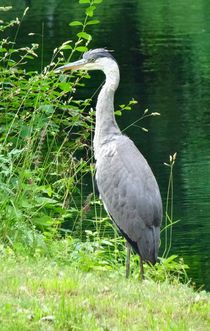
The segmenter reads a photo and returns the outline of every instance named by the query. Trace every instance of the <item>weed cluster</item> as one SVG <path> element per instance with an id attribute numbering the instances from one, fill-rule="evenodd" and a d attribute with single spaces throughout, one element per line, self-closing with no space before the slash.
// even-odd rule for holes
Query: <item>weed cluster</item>
<path id="1" fill-rule="evenodd" d="M 79 189 L 83 176 L 90 171 L 90 166 L 87 161 L 89 157 L 89 147 L 88 141 L 91 133 L 93 120 L 91 114 L 86 114 L 85 109 L 91 101 L 74 99 L 74 93 L 77 87 L 81 84 L 81 80 L 90 76 L 79 73 L 70 80 L 65 74 L 59 77 L 53 73 L 53 68 L 72 56 L 74 52 L 82 52 L 86 50 L 91 37 L 84 31 L 87 25 L 99 23 L 91 18 L 95 9 L 95 4 L 101 1 L 89 1 L 84 22 L 73 21 L 70 25 L 81 25 L 82 31 L 77 34 L 78 39 L 72 47 L 72 41 L 67 41 L 55 50 L 50 64 L 40 73 L 33 71 L 26 71 L 24 67 L 27 61 L 33 60 L 37 55 L 36 51 L 40 45 L 33 44 L 24 48 L 16 48 L 15 40 L 3 39 L 0 43 L 0 81 L 1 85 L 0 96 L 0 122 L 1 126 L 0 139 L 0 195 L 1 199 L 0 206 L 0 237 L 4 243 L 10 244 L 13 248 L 18 241 L 32 249 L 45 245 L 46 238 L 53 238 L 62 224 L 68 220 L 70 223 L 81 215 L 81 197 Z M 1 26 L 1 33 L 16 25 L 17 31 L 26 14 L 26 10 L 21 20 L 17 19 L 11 22 L 4 22 Z"/>

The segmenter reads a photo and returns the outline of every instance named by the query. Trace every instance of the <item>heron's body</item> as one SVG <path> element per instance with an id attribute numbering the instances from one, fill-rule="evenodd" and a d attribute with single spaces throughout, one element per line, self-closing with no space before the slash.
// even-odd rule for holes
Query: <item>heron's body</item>
<path id="1" fill-rule="evenodd" d="M 150 262 L 153 264 L 156 262 L 159 245 L 160 228 L 161 212 L 159 190 L 155 179 L 145 159 L 139 152 L 131 140 L 125 136 L 121 136 L 107 143 L 102 146 L 99 160 L 96 160 L 96 180 L 101 197 L 107 210 L 115 223 L 121 232 L 126 238 L 131 245 L 144 261 Z M 135 161 L 131 161 L 134 154 L 136 158 Z"/>
<path id="2" fill-rule="evenodd" d="M 154 264 L 157 259 L 160 237 L 160 227 L 162 215 L 162 203 L 158 185 L 149 165 L 132 141 L 126 136 L 122 134 L 115 120 L 114 111 L 114 95 L 119 83 L 119 67 L 109 52 L 101 48 L 85 53 L 83 59 L 85 63 L 82 68 L 92 70 L 96 69 L 101 70 L 105 73 L 106 77 L 105 83 L 98 97 L 96 108 L 96 123 L 94 141 L 94 153 L 96 161 L 96 179 L 101 198 L 107 211 L 120 231 L 125 237 L 129 243 L 140 256 L 142 260 Z M 80 61 L 69 65 L 69 68 L 79 68 Z M 59 69 L 68 70 L 68 65 Z"/>

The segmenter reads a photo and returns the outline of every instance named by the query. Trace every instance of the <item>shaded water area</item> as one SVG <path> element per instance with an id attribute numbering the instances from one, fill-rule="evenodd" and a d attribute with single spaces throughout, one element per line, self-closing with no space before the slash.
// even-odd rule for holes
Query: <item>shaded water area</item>
<path id="1" fill-rule="evenodd" d="M 185 262 L 190 266 L 189 274 L 198 285 L 205 284 L 205 288 L 210 290 L 210 135 L 210 22 L 209 18 L 210 4 L 209 0 L 192 0 L 171 2 L 167 1 L 125 0 L 106 0 L 97 8 L 96 17 L 100 19 L 101 24 L 89 28 L 94 38 L 90 48 L 99 47 L 105 47 L 115 50 L 115 56 L 120 66 L 121 72 L 121 83 L 116 95 L 116 106 L 123 103 L 127 103 L 132 97 L 140 102 L 133 112 L 126 112 L 119 120 L 120 127 L 123 129 L 141 116 L 143 110 L 148 107 L 151 112 L 161 112 L 161 117 L 153 117 L 141 124 L 149 129 L 149 133 L 145 133 L 139 127 L 133 127 L 127 130 L 126 134 L 132 138 L 147 159 L 157 178 L 165 202 L 168 178 L 168 168 L 162 164 L 167 161 L 170 154 L 177 152 L 177 159 L 174 175 L 174 218 L 181 221 L 174 227 L 171 253 L 177 254 L 184 257 Z M 30 5 L 30 9 L 21 26 L 17 40 L 19 46 L 34 42 L 42 43 L 41 33 L 44 33 L 43 44 L 44 50 L 43 61 L 45 65 L 50 61 L 53 49 L 74 36 L 77 29 L 68 27 L 69 22 L 82 17 L 83 11 L 77 0 L 37 0 L 25 1 L 21 0 L 11 1 L 2 1 L 7 5 L 13 4 L 13 10 L 2 15 L 7 18 L 20 17 L 26 6 Z M 93 73 L 88 92 L 90 96 L 99 85 L 102 79 L 102 75 Z M 28 32 L 36 32 L 35 37 L 28 36 Z M 41 69 L 40 58 L 36 69 Z"/>

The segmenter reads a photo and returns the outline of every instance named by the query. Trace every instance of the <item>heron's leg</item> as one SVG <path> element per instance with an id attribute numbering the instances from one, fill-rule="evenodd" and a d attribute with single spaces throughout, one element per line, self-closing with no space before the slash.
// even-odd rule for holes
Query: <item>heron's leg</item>
<path id="1" fill-rule="evenodd" d="M 143 260 L 141 256 L 140 257 L 140 278 L 141 282 L 145 277 L 144 278 L 144 273 Z"/>
<path id="2" fill-rule="evenodd" d="M 130 261 L 131 247 L 129 243 L 127 241 L 126 243 L 127 250 L 126 261 L 126 278 L 128 278 L 130 273 Z"/>

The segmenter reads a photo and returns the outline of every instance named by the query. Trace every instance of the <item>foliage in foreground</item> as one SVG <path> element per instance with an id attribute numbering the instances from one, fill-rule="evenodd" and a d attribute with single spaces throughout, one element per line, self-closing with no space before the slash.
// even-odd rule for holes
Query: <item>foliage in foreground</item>
<path id="1" fill-rule="evenodd" d="M 79 73 L 69 79 L 67 75 L 57 75 L 52 71 L 56 66 L 70 60 L 74 53 L 79 57 L 82 53 L 88 49 L 88 45 L 92 38 L 85 30 L 99 22 L 92 18 L 97 5 L 101 0 L 79 1 L 86 6 L 84 22 L 74 21 L 69 25 L 79 27 L 75 42 L 68 40 L 54 50 L 51 63 L 45 67 L 41 73 L 25 69 L 26 64 L 36 58 L 40 52 L 39 44 L 18 48 L 16 44 L 16 38 L 26 10 L 21 20 L 17 19 L 10 22 L 0 22 L 0 32 L 4 37 L 10 28 L 17 29 L 15 40 L 4 38 L 0 41 L 0 240 L 13 247 L 18 243 L 25 245 L 32 251 L 45 246 L 47 240 L 57 235 L 61 226 L 67 223 L 69 228 L 76 231 L 78 236 L 82 236 L 81 224 L 86 213 L 83 205 L 87 204 L 83 193 L 84 179 L 88 173 L 90 179 L 92 173 L 91 158 L 91 136 L 93 120 L 90 108 L 90 100 L 73 97 L 76 91 L 89 76 Z"/>
<path id="2" fill-rule="evenodd" d="M 34 259 L 9 257 L 7 253 L 5 257 L 1 257 L 0 270 L 1 287 L 0 292 L 0 330 L 5 331 L 13 330 L 17 331 L 34 330 L 90 330 L 94 331 L 109 330 L 129 331 L 154 330 L 175 330 L 179 331 L 190 330 L 202 331 L 210 329 L 210 295 L 203 291 L 196 293 L 191 288 L 176 281 L 171 284 L 166 281 L 162 283 L 155 282 L 151 279 L 140 282 L 131 276 L 131 279 L 127 280 L 117 271 L 107 271 L 84 272 L 73 266 L 58 263 L 52 259 Z"/>

